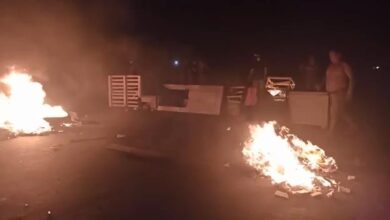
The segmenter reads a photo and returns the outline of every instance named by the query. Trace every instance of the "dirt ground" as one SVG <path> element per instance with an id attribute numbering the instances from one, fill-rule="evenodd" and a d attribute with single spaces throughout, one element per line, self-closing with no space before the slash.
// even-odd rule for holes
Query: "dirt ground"
<path id="1" fill-rule="evenodd" d="M 293 126 L 292 131 L 305 139 L 309 139 L 326 150 L 328 154 L 334 156 L 340 167 L 339 175 L 343 183 L 352 189 L 352 194 L 338 194 L 333 198 L 312 198 L 308 196 L 294 196 L 287 200 L 275 197 L 274 193 L 276 189 L 267 179 L 258 178 L 252 170 L 244 164 L 240 151 L 248 131 L 246 122 L 239 118 L 233 118 L 154 112 L 149 113 L 112 111 L 95 118 L 101 123 L 73 128 L 61 133 L 42 136 L 28 136 L 0 141 L 0 219 L 198 219 L 316 219 L 390 219 L 388 182 L 390 177 L 386 164 L 387 157 L 375 132 L 363 129 L 357 134 L 331 137 L 319 128 L 304 126 Z M 162 160 L 141 158 L 106 149 L 110 143 L 125 144 L 129 146 L 160 150 L 171 154 L 173 158 Z M 345 181 L 346 175 L 356 175 L 356 181 Z M 115 138 L 116 134 L 124 134 L 125 138 Z"/>

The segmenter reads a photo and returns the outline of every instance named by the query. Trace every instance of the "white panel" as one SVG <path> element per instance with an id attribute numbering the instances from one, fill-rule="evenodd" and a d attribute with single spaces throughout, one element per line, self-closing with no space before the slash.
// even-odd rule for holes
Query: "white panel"
<path id="1" fill-rule="evenodd" d="M 223 86 L 214 86 L 192 85 L 184 85 L 166 84 L 165 87 L 172 90 L 189 90 L 189 96 L 186 107 L 168 106 L 158 106 L 157 110 L 162 111 L 184 112 L 189 113 L 195 113 L 215 115 L 219 115 L 221 107 L 223 95 Z"/>
<path id="2" fill-rule="evenodd" d="M 288 92 L 288 98 L 290 114 L 292 122 L 298 124 L 314 125 L 323 127 L 324 128 L 328 125 L 329 97 L 327 93 L 319 92 Z"/>

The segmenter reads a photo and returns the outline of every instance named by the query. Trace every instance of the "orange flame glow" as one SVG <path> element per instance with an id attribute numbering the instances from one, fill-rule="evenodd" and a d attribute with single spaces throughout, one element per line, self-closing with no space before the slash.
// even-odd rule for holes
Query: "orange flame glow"
<path id="1" fill-rule="evenodd" d="M 41 84 L 37 82 L 32 81 L 32 77 L 26 73 L 20 73 L 12 70 L 8 75 L 0 79 L 0 82 L 4 84 L 9 91 L 8 92 L 2 91 L 0 93 L 0 128 L 4 128 L 15 134 L 25 133 L 26 134 L 38 134 L 50 131 L 51 127 L 45 119 L 46 118 L 66 117 L 68 115 L 61 106 L 51 106 L 44 103 L 46 94 Z"/>
<path id="2" fill-rule="evenodd" d="M 338 169 L 335 160 L 331 157 L 327 157 L 322 149 L 312 143 L 303 141 L 294 135 L 288 133 L 288 129 L 285 127 L 276 128 L 276 122 L 269 122 L 262 125 L 255 125 L 250 127 L 251 134 L 251 138 L 245 145 L 242 151 L 247 163 L 266 176 L 270 177 L 273 183 L 282 185 L 292 193 L 307 192 L 312 192 L 319 191 L 324 188 L 330 189 L 336 186 L 336 181 L 330 178 L 326 177 L 326 174 L 333 172 Z"/>

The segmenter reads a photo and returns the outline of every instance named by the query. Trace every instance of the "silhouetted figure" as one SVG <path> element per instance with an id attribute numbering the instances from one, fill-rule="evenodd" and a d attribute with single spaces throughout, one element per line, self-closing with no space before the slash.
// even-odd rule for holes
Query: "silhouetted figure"
<path id="1" fill-rule="evenodd" d="M 134 60 L 129 60 L 129 70 L 128 74 L 131 75 L 138 75 L 136 64 Z"/>
<path id="2" fill-rule="evenodd" d="M 255 54 L 254 57 L 254 61 L 248 75 L 247 80 L 247 84 L 248 86 L 252 86 L 254 82 L 254 81 L 258 81 L 259 84 L 261 80 L 262 81 L 265 82 L 266 74 L 267 74 L 266 71 L 267 71 L 266 66 L 264 60 L 261 59 L 259 55 Z"/>
<path id="3" fill-rule="evenodd" d="M 318 65 L 314 56 L 310 55 L 306 61 L 300 66 L 300 71 L 302 79 L 303 85 L 303 89 L 307 91 L 312 91 L 321 89 L 320 88 L 320 70 L 319 65 Z"/>
<path id="4" fill-rule="evenodd" d="M 330 96 L 330 123 L 329 128 L 330 132 L 333 132 L 335 127 L 340 120 L 345 120 L 351 128 L 356 128 L 353 121 L 350 116 L 346 109 L 348 101 L 352 98 L 353 91 L 354 87 L 354 82 L 353 73 L 351 67 L 347 63 L 343 61 L 341 53 L 333 50 L 329 52 L 330 63 L 327 69 L 326 74 L 326 90 Z"/>
<path id="5" fill-rule="evenodd" d="M 207 83 L 209 66 L 204 62 L 205 61 L 200 60 L 197 62 L 198 70 L 198 82 L 199 84 L 203 84 Z"/>
<path id="6" fill-rule="evenodd" d="M 199 78 L 199 73 L 198 62 L 196 61 L 191 61 L 187 70 L 187 83 L 190 84 L 198 84 Z"/>
<path id="7" fill-rule="evenodd" d="M 254 54 L 254 59 L 252 64 L 252 68 L 250 70 L 247 78 L 246 87 L 247 87 L 246 92 L 245 102 L 244 102 L 246 109 L 247 114 L 249 121 L 255 121 L 258 119 L 259 111 L 259 102 L 265 101 L 261 99 L 264 98 L 262 91 L 264 91 L 265 82 L 267 75 L 267 69 L 264 61 L 258 54 Z"/>

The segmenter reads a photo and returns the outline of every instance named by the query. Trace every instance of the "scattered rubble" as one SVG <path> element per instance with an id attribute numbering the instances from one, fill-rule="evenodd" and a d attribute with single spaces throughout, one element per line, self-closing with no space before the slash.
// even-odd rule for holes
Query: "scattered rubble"
<path id="1" fill-rule="evenodd" d="M 351 189 L 347 187 L 339 186 L 338 187 L 338 192 L 341 192 L 349 194 L 351 193 Z"/>
<path id="2" fill-rule="evenodd" d="M 322 192 L 318 191 L 317 192 L 313 192 L 309 195 L 312 197 L 318 197 L 322 195 Z"/>
<path id="3" fill-rule="evenodd" d="M 289 197 L 288 193 L 287 193 L 277 190 L 274 194 L 275 196 L 286 199 L 289 199 Z"/>
<path id="4" fill-rule="evenodd" d="M 332 191 L 330 191 L 325 195 L 329 198 L 332 197 L 334 193 L 334 190 L 330 190 Z"/>
<path id="5" fill-rule="evenodd" d="M 347 178 L 348 181 L 355 180 L 356 178 L 356 177 L 352 175 L 348 175 Z"/>
<path id="6" fill-rule="evenodd" d="M 231 127 L 230 126 L 226 128 L 227 131 L 231 131 Z"/>

